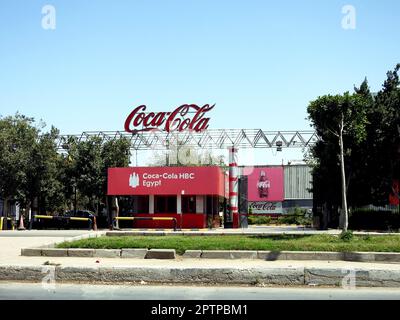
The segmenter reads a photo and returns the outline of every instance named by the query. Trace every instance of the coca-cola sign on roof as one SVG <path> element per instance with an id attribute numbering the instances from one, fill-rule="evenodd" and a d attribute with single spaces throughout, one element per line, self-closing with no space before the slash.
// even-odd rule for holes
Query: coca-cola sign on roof
<path id="1" fill-rule="evenodd" d="M 203 131 L 207 129 L 210 118 L 206 118 L 205 114 L 214 108 L 215 104 L 211 106 L 207 104 L 201 107 L 194 104 L 185 104 L 178 107 L 173 112 L 160 112 L 156 113 L 152 112 L 146 113 L 146 105 L 141 105 L 136 108 L 130 113 L 125 122 L 125 131 L 131 133 L 135 133 L 143 131 L 159 130 L 168 132 L 190 130 L 197 132 Z"/>

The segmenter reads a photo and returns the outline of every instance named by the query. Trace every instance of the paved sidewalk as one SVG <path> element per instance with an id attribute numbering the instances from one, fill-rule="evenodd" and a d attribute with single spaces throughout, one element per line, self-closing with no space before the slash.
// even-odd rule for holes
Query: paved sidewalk
<path id="1" fill-rule="evenodd" d="M 29 230 L 24 231 L 0 231 L 0 263 L 13 260 L 9 260 L 20 256 L 22 248 L 36 247 L 45 245 L 49 245 L 55 242 L 64 241 L 77 236 L 94 233 L 105 233 L 103 232 L 97 232 L 91 231 L 91 232 L 79 230 Z"/>

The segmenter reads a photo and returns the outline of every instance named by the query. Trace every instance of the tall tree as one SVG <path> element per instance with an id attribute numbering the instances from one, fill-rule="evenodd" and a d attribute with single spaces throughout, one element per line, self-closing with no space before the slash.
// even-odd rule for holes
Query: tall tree
<path id="1" fill-rule="evenodd" d="M 102 146 L 101 152 L 102 166 L 101 170 L 102 182 L 102 192 L 104 196 L 107 194 L 107 184 L 108 168 L 119 167 L 125 167 L 129 166 L 130 154 L 130 141 L 126 138 L 119 138 L 121 139 L 110 140 L 105 142 Z"/>
<path id="2" fill-rule="evenodd" d="M 28 177 L 30 169 L 33 150 L 35 147 L 39 131 L 34 125 L 34 119 L 26 117 L 17 113 L 15 116 L 0 118 L 0 193 L 5 201 L 5 207 L 7 211 L 9 201 L 17 201 L 23 208 L 29 204 L 29 184 Z"/>
<path id="3" fill-rule="evenodd" d="M 310 103 L 307 110 L 311 121 L 321 139 L 315 150 L 321 149 L 325 151 L 325 155 L 335 161 L 335 157 L 340 169 L 341 220 L 340 218 L 341 227 L 345 232 L 348 227 L 348 217 L 347 194 L 348 185 L 346 182 L 345 157 L 350 157 L 352 150 L 352 146 L 359 144 L 365 139 L 365 128 L 367 121 L 365 111 L 365 100 L 362 96 L 355 94 L 351 95 L 347 92 L 343 95 L 327 95 L 320 97 Z M 326 154 L 327 149 L 335 150 L 338 147 L 338 151 L 334 151 L 330 154 Z M 332 147 L 325 147 L 331 143 Z"/>
<path id="4" fill-rule="evenodd" d="M 98 207 L 103 185 L 102 174 L 103 161 L 101 157 L 102 143 L 102 139 L 99 137 L 92 137 L 87 140 L 79 142 L 76 147 L 76 156 L 74 164 L 74 171 L 76 186 L 80 193 L 80 194 L 88 198 L 88 205 L 90 209 L 98 213 Z"/>
<path id="5" fill-rule="evenodd" d="M 380 178 L 376 183 L 375 188 L 380 197 L 380 203 L 388 199 L 388 194 L 392 191 L 393 180 L 400 181 L 400 83 L 399 76 L 400 64 L 398 64 L 393 71 L 389 71 L 382 88 L 378 93 L 376 97 L 376 106 L 375 121 L 379 121 L 376 125 L 376 132 L 375 136 L 376 142 L 376 151 L 380 156 L 380 166 L 375 166 L 375 170 L 379 170 Z"/>
<path id="6" fill-rule="evenodd" d="M 42 134 L 34 146 L 32 150 L 30 165 L 28 173 L 28 180 L 29 184 L 28 195 L 35 211 L 40 209 L 41 213 L 51 213 L 63 210 L 65 199 L 63 192 L 63 187 L 59 178 L 59 174 L 61 157 L 57 151 L 56 139 L 59 133 L 59 132 L 56 128 L 52 127 L 50 132 Z"/>
<path id="7" fill-rule="evenodd" d="M 103 163 L 102 168 L 102 195 L 107 208 L 108 225 L 112 229 L 113 217 L 119 215 L 118 197 L 113 197 L 111 198 L 107 196 L 108 169 L 115 167 L 125 167 L 129 166 L 130 154 L 130 141 L 126 138 L 119 139 L 107 141 L 103 145 L 101 154 L 102 154 Z"/>

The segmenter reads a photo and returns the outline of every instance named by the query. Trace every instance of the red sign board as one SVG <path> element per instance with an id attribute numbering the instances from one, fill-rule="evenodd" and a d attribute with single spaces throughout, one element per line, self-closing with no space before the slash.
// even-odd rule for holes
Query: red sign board
<path id="1" fill-rule="evenodd" d="M 130 113 L 125 122 L 125 132 L 134 133 L 144 131 L 158 130 L 167 132 L 176 131 L 193 130 L 191 131 L 200 132 L 206 130 L 208 127 L 209 118 L 205 118 L 205 114 L 214 108 L 215 104 L 211 106 L 207 104 L 201 107 L 194 104 L 185 104 L 177 108 L 172 112 L 163 112 L 153 113 L 155 112 L 145 113 L 146 106 L 142 105 L 136 108 Z M 190 113 L 194 114 L 191 118 L 189 115 Z"/>
<path id="2" fill-rule="evenodd" d="M 284 184 L 283 167 L 264 167 L 260 168 L 246 168 L 243 173 L 248 176 L 248 201 L 280 202 L 284 200 Z"/>
<path id="3" fill-rule="evenodd" d="M 118 168 L 108 168 L 108 195 L 175 195 L 179 194 L 194 195 L 216 195 L 225 196 L 225 178 L 222 170 L 218 167 L 140 167 Z"/>
<path id="4" fill-rule="evenodd" d="M 389 203 L 392 205 L 399 205 L 400 203 L 400 184 L 398 180 L 394 180 L 392 186 L 392 191 L 389 196 Z"/>

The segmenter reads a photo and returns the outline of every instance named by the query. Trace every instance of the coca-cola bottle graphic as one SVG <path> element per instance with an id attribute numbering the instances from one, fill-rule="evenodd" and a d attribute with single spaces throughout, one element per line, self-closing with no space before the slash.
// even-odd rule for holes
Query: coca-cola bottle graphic
<path id="1" fill-rule="evenodd" d="M 270 182 L 267 178 L 265 171 L 261 171 L 259 180 L 257 184 L 258 192 L 260 198 L 268 198 L 269 190 L 270 186 Z"/>

